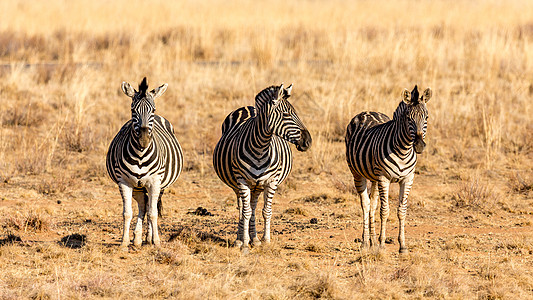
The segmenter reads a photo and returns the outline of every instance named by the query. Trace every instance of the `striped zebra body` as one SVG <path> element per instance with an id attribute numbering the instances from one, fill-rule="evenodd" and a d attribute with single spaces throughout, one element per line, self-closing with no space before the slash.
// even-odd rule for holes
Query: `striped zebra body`
<path id="1" fill-rule="evenodd" d="M 256 96 L 256 107 L 251 106 L 239 108 L 228 115 L 222 124 L 222 135 L 214 150 L 213 163 L 216 173 L 223 182 L 234 190 L 237 196 L 239 213 L 239 222 L 236 245 L 246 247 L 251 238 L 256 246 L 260 244 L 255 227 L 255 211 L 260 193 L 264 191 L 264 200 L 263 215 L 265 223 L 263 241 L 270 242 L 270 224 L 272 199 L 277 188 L 288 176 L 292 167 L 292 154 L 289 143 L 294 143 L 299 151 L 305 151 L 310 147 L 311 141 L 310 134 L 298 117 L 294 109 L 287 99 L 290 95 L 292 85 L 285 90 L 282 85 L 269 87 L 261 92 Z"/>
<path id="2" fill-rule="evenodd" d="M 289 174 L 292 168 L 292 153 L 290 149 L 289 143 L 285 140 L 275 135 L 271 136 L 270 147 L 259 155 L 255 152 L 253 146 L 257 145 L 245 142 L 251 138 L 252 130 L 257 113 L 256 108 L 252 106 L 237 109 L 228 115 L 223 124 L 222 136 L 215 149 L 214 158 L 226 157 L 223 161 L 218 159 L 214 165 L 217 173 L 223 182 L 233 189 L 238 189 L 238 183 L 236 177 L 243 178 L 259 188 L 269 179 L 274 178 L 277 180 L 278 184 L 283 182 Z M 227 123 L 230 127 L 224 128 Z M 243 147 L 234 147 L 238 145 Z"/>
<path id="3" fill-rule="evenodd" d="M 348 126 L 345 140 L 346 144 L 346 159 L 353 176 L 356 189 L 360 197 L 363 214 L 363 246 L 373 245 L 377 244 L 375 238 L 375 221 L 374 216 L 378 201 L 378 191 L 381 205 L 380 209 L 381 227 L 379 242 L 384 247 L 386 236 L 386 223 L 389 213 L 388 193 L 390 182 L 398 182 L 400 186 L 400 198 L 398 212 L 400 253 L 407 252 L 404 235 L 407 204 L 407 198 L 412 185 L 417 158 L 417 153 L 421 153 L 425 146 L 424 140 L 427 127 L 427 120 L 428 112 L 425 105 L 431 96 L 431 90 L 427 88 L 420 99 L 416 85 L 412 92 L 404 91 L 404 99 L 399 105 L 395 112 L 392 120 L 382 113 L 372 112 L 364 112 L 357 115 L 352 119 Z M 372 182 L 369 196 L 367 190 L 367 179 Z"/>
<path id="4" fill-rule="evenodd" d="M 149 92 L 147 90 L 146 77 L 136 92 L 128 83 L 123 83 L 123 89 L 126 95 L 132 97 L 132 119 L 124 124 L 111 143 L 107 154 L 106 165 L 108 173 L 112 180 L 118 184 L 123 200 L 123 213 L 124 221 L 122 247 L 127 247 L 129 243 L 129 229 L 132 216 L 132 197 L 137 201 L 139 212 L 134 233 L 134 243 L 137 247 L 142 244 L 142 225 L 145 213 L 148 217 L 147 242 L 159 245 L 160 241 L 157 228 L 157 217 L 162 208 L 161 198 L 165 189 L 177 180 L 180 174 L 183 163 L 183 154 L 172 125 L 169 121 L 155 113 L 155 105 L 153 100 L 163 94 L 166 89 L 166 84 Z"/>

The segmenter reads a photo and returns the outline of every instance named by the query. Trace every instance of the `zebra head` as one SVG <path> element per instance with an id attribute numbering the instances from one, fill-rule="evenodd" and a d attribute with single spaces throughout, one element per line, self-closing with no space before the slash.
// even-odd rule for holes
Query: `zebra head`
<path id="1" fill-rule="evenodd" d="M 406 116 L 409 123 L 409 127 L 414 135 L 414 151 L 419 154 L 422 153 L 426 145 L 424 141 L 426 134 L 427 127 L 428 111 L 426 107 L 426 104 L 432 96 L 432 92 L 430 88 L 426 89 L 420 97 L 419 93 L 416 84 L 414 88 L 410 93 L 406 88 L 403 93 L 403 102 L 407 105 Z"/>
<path id="2" fill-rule="evenodd" d="M 292 84 L 285 89 L 282 84 L 279 86 L 273 86 L 266 89 L 259 93 L 256 97 L 256 105 L 259 110 L 265 110 L 267 117 L 267 126 L 269 131 L 291 143 L 296 145 L 297 150 L 302 151 L 306 151 L 312 145 L 312 139 L 310 134 L 303 123 L 298 116 L 294 108 L 287 99 L 291 96 Z"/>
<path id="3" fill-rule="evenodd" d="M 166 90 L 168 85 L 166 83 L 155 89 L 148 91 L 148 85 L 145 77 L 139 85 L 139 91 L 134 90 L 129 83 L 125 82 L 122 83 L 122 91 L 128 96 L 132 98 L 131 110 L 132 114 L 132 133 L 141 148 L 145 148 L 148 147 L 152 139 L 152 134 L 155 111 L 155 104 L 154 99 L 162 95 Z"/>

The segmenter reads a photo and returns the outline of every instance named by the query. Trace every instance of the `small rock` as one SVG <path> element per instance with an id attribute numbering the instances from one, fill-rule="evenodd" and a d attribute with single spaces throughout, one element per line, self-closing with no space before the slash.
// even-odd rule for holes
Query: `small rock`
<path id="1" fill-rule="evenodd" d="M 311 224 L 317 224 L 318 223 L 318 219 L 316 218 L 312 218 L 310 221 Z"/>

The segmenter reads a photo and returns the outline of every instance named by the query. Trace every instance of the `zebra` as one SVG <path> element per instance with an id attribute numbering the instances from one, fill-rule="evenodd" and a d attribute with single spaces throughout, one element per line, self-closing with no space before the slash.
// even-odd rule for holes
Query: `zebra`
<path id="1" fill-rule="evenodd" d="M 155 99 L 159 97 L 166 91 L 168 84 L 164 84 L 148 92 L 146 76 L 139 85 L 139 91 L 134 90 L 129 83 L 123 82 L 121 87 L 124 94 L 132 98 L 131 110 L 132 116 L 130 120 L 125 123 L 110 144 L 106 160 L 106 167 L 109 175 L 113 181 L 117 183 L 123 200 L 123 231 L 121 247 L 127 249 L 129 242 L 129 232 L 132 215 L 132 196 L 137 202 L 139 211 L 134 232 L 134 245 L 138 248 L 142 243 L 142 222 L 146 213 L 148 217 L 148 226 L 146 238 L 147 243 L 153 243 L 156 247 L 160 247 L 160 238 L 158 233 L 157 220 L 162 210 L 161 198 L 166 188 L 176 181 L 181 172 L 183 161 L 183 153 L 170 122 L 164 118 L 155 114 Z"/>
<path id="2" fill-rule="evenodd" d="M 417 161 L 417 154 L 421 154 L 426 145 L 424 141 L 426 135 L 428 112 L 426 105 L 432 95 L 431 89 L 427 88 L 419 99 L 418 87 L 416 85 L 410 93 L 406 88 L 402 94 L 403 100 L 399 104 L 391 120 L 384 114 L 376 112 L 363 112 L 355 116 L 348 125 L 345 139 L 347 163 L 353 176 L 356 189 L 359 195 L 363 214 L 363 225 L 362 244 L 365 249 L 370 245 L 376 245 L 375 235 L 374 216 L 378 204 L 377 193 L 379 189 L 381 226 L 379 241 L 381 247 L 385 246 L 386 236 L 386 223 L 389 213 L 388 193 L 390 182 L 398 182 L 400 187 L 399 206 L 397 214 L 399 219 L 399 231 L 398 240 L 400 245 L 399 253 L 408 253 L 405 241 L 405 222 L 407 206 L 407 199 L 413 182 L 415 166 Z M 367 179 L 372 182 L 370 189 L 370 198 L 367 191 Z"/>
<path id="3" fill-rule="evenodd" d="M 222 125 L 222 135 L 214 150 L 213 159 L 214 168 L 220 179 L 234 191 L 237 197 L 237 207 L 239 211 L 239 220 L 237 236 L 235 246 L 247 251 L 248 245 L 251 239 L 253 247 L 262 244 L 258 238 L 255 226 L 255 210 L 261 192 L 264 192 L 264 206 L 262 212 L 264 220 L 264 234 L 262 240 L 270 243 L 270 227 L 272 211 L 271 207 L 273 197 L 277 188 L 288 176 L 292 167 L 292 154 L 289 143 L 294 143 L 298 151 L 307 151 L 313 142 L 310 134 L 287 99 L 291 96 L 292 84 L 285 89 L 282 84 L 278 86 L 270 86 L 258 93 L 255 98 L 255 106 L 242 107 L 232 112 L 227 116 Z"/>

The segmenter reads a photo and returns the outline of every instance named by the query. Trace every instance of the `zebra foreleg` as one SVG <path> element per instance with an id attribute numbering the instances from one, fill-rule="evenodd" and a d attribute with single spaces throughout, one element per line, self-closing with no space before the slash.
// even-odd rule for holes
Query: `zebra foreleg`
<path id="1" fill-rule="evenodd" d="M 389 203 L 388 198 L 390 182 L 387 178 L 379 178 L 378 185 L 380 201 L 381 205 L 380 209 L 381 225 L 380 237 L 379 238 L 380 243 L 380 247 L 385 247 L 386 235 L 386 225 L 389 214 Z"/>
<path id="2" fill-rule="evenodd" d="M 134 242 L 133 242 L 135 247 L 138 247 L 142 245 L 142 231 L 143 221 L 145 216 L 146 210 L 146 200 L 147 200 L 144 192 L 142 191 L 135 191 L 137 192 L 133 192 L 133 197 L 136 201 L 138 205 L 138 212 L 136 225 L 134 231 Z"/>
<path id="3" fill-rule="evenodd" d="M 251 195 L 251 207 L 252 213 L 250 221 L 250 225 L 249 230 L 250 238 L 252 242 L 252 246 L 260 246 L 261 242 L 257 236 L 256 225 L 256 216 L 255 211 L 258 203 L 258 199 L 260 195 L 261 191 L 259 190 L 254 190 Z"/>
<path id="4" fill-rule="evenodd" d="M 414 176 L 414 171 L 409 176 L 400 182 L 400 187 L 399 196 L 400 198 L 398 210 L 399 227 L 399 231 L 398 240 L 400 245 L 399 252 L 402 254 L 409 253 L 405 243 L 405 224 L 407 205 L 407 201 L 410 190 L 413 182 Z"/>
<path id="5" fill-rule="evenodd" d="M 148 189 L 147 187 L 148 193 L 148 205 L 147 209 L 148 221 L 148 230 L 152 229 L 151 230 L 151 239 L 147 240 L 152 242 L 156 247 L 160 247 L 160 240 L 158 232 L 158 227 L 157 223 L 158 217 L 158 212 L 157 203 L 159 199 L 160 191 L 160 182 L 154 182 Z M 150 236 L 146 237 L 150 239 Z"/>
<path id="6" fill-rule="evenodd" d="M 120 248 L 126 251 L 130 241 L 129 238 L 129 233 L 132 216 L 133 215 L 132 208 L 132 198 L 133 188 L 121 182 L 118 183 L 119 188 L 123 201 L 123 231 L 122 240 Z"/>
<path id="7" fill-rule="evenodd" d="M 252 213 L 250 195 L 251 192 L 249 187 L 245 184 L 240 183 L 238 186 L 239 188 L 239 194 L 240 200 L 242 204 L 242 213 L 240 218 L 242 219 L 242 244 L 241 246 L 244 252 L 248 249 L 250 240 L 249 227 L 251 217 Z M 241 226 L 241 220 L 238 225 Z"/>
<path id="8" fill-rule="evenodd" d="M 363 223 L 362 246 L 364 248 L 368 248 L 370 245 L 370 229 L 369 231 L 370 223 L 370 209 L 371 205 L 367 190 L 367 180 L 360 176 L 354 176 L 354 183 L 357 191 L 359 195 L 361 206 L 363 213 Z"/>
<path id="9" fill-rule="evenodd" d="M 277 188 L 277 184 L 271 183 L 267 185 L 264 191 L 264 206 L 262 211 L 264 220 L 264 230 L 263 241 L 269 244 L 271 240 L 270 231 L 271 224 L 272 208 L 272 204 L 273 198 Z"/>

